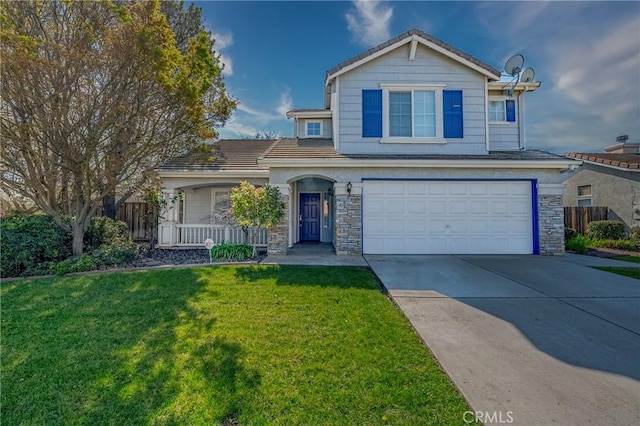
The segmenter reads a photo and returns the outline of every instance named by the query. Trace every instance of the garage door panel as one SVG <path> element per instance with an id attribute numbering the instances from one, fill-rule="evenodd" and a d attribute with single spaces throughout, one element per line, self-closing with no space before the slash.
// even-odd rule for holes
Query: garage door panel
<path id="1" fill-rule="evenodd" d="M 533 245 L 532 230 L 531 185 L 529 181 L 518 182 L 500 181 L 365 181 L 363 205 L 363 249 L 365 254 L 441 254 L 531 253 Z"/>

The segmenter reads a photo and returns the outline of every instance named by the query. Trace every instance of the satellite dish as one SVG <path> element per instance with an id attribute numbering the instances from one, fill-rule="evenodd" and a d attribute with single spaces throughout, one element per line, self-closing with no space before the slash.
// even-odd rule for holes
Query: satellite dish
<path id="1" fill-rule="evenodd" d="M 533 81 L 535 77 L 535 71 L 530 67 L 525 69 L 522 73 L 520 77 L 520 81 L 525 82 L 533 82 Z"/>
<path id="2" fill-rule="evenodd" d="M 520 54 L 516 54 L 509 58 L 506 62 L 504 67 L 504 71 L 509 75 L 513 77 L 517 75 L 522 69 L 524 62 L 524 57 Z"/>

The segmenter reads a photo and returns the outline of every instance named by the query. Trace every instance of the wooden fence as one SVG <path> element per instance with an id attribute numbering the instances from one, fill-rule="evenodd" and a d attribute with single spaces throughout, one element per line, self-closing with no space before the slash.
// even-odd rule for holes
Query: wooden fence
<path id="1" fill-rule="evenodd" d="M 571 228 L 581 234 L 587 233 L 586 232 L 588 224 L 593 221 L 604 220 L 608 220 L 608 207 L 598 206 L 590 206 L 588 207 L 564 207 L 564 224 L 565 228 Z"/>
<path id="2" fill-rule="evenodd" d="M 123 203 L 117 211 L 116 219 L 126 223 L 131 234 L 131 238 L 135 241 L 149 241 L 156 238 L 157 234 L 157 229 L 158 217 L 151 212 L 148 204 L 144 202 Z M 99 216 L 103 214 L 100 208 L 96 214 Z"/>

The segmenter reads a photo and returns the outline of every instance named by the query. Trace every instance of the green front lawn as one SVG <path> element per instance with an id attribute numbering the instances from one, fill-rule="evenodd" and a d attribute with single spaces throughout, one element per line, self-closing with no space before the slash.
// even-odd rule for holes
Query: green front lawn
<path id="1" fill-rule="evenodd" d="M 599 267 L 595 268 L 605 271 L 638 279 L 640 279 L 640 268 L 633 268 L 613 267 Z"/>
<path id="2" fill-rule="evenodd" d="M 640 256 L 623 256 L 621 257 L 615 257 L 612 259 L 619 260 L 634 263 L 640 263 Z"/>
<path id="3" fill-rule="evenodd" d="M 367 270 L 355 268 L 248 266 L 142 271 L 2 283 L 1 412 L 3 424 L 231 424 L 461 424 L 467 405 L 418 338 L 401 312 L 379 292 L 376 278 Z"/>

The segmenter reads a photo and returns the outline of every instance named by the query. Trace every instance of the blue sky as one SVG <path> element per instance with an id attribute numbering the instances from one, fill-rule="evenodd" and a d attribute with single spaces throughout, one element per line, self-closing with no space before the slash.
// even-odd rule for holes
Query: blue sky
<path id="1" fill-rule="evenodd" d="M 220 134 L 223 138 L 251 136 L 260 130 L 272 130 L 283 136 L 292 136 L 293 124 L 283 114 L 291 108 L 322 108 L 325 71 L 337 64 L 411 28 L 420 29 L 499 69 L 511 54 L 521 53 L 526 57 L 525 66 L 533 67 L 542 86 L 526 98 L 526 131 L 528 148 L 562 153 L 570 151 L 597 152 L 614 143 L 617 135 L 628 134 L 630 141 L 640 141 L 640 2 L 518 2 L 338 1 L 313 2 L 309 1 L 212 1 L 195 3 L 202 8 L 206 26 L 213 34 L 225 65 L 226 83 L 231 94 L 240 101 L 240 106 Z"/>

